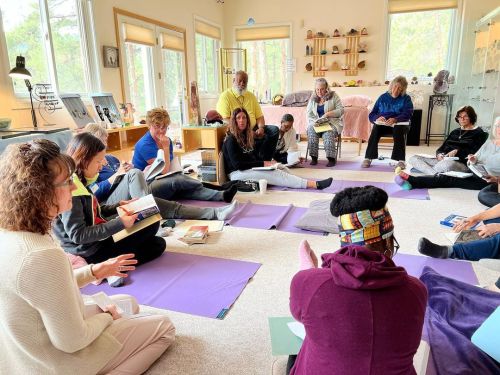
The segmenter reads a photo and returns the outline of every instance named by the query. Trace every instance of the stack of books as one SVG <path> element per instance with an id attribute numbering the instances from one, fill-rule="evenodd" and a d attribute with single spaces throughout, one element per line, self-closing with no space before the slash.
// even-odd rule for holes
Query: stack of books
<path id="1" fill-rule="evenodd" d="M 209 230 L 209 226 L 191 226 L 183 237 L 180 238 L 182 241 L 188 244 L 199 244 L 206 243 L 208 236 Z"/>

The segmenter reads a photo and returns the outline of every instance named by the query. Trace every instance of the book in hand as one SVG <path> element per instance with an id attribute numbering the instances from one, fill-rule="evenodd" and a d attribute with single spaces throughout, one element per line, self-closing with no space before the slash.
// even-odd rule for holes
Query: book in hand
<path id="1" fill-rule="evenodd" d="M 182 168 L 177 158 L 172 159 L 170 163 L 170 168 L 168 172 L 164 174 L 161 173 L 165 167 L 165 155 L 163 149 L 159 149 L 156 158 L 149 168 L 145 175 L 146 182 L 150 182 L 154 179 L 159 179 L 167 177 L 174 174 L 180 173 L 182 172 Z"/>
<path id="2" fill-rule="evenodd" d="M 468 229 L 460 232 L 456 238 L 454 243 L 461 243 L 479 240 L 482 239 L 477 230 L 472 229 Z"/>
<path id="3" fill-rule="evenodd" d="M 183 237 L 179 238 L 184 242 L 190 244 L 199 244 L 206 243 L 208 236 L 209 230 L 209 226 L 191 226 Z"/>
<path id="4" fill-rule="evenodd" d="M 158 180 L 176 174 L 183 173 L 183 169 L 177 157 L 175 157 L 171 160 L 170 164 L 170 168 L 168 172 L 164 174 L 162 174 L 156 175 L 155 179 Z"/>
<path id="5" fill-rule="evenodd" d="M 150 194 L 123 206 L 118 207 L 117 210 L 119 216 L 125 216 L 127 212 L 134 214 L 138 214 L 136 221 L 132 227 L 123 229 L 112 236 L 113 240 L 116 242 L 140 230 L 161 220 L 162 218 L 158 207 L 152 195 Z"/>
<path id="6" fill-rule="evenodd" d="M 468 167 L 474 174 L 483 179 L 486 179 L 489 175 L 488 171 L 486 169 L 483 165 L 479 164 L 475 164 L 468 162 L 467 165 Z"/>
<path id="7" fill-rule="evenodd" d="M 375 121 L 374 123 L 378 125 L 391 126 L 406 125 L 410 125 L 410 122 L 408 121 L 397 122 L 391 125 L 388 125 L 386 122 L 382 121 Z"/>

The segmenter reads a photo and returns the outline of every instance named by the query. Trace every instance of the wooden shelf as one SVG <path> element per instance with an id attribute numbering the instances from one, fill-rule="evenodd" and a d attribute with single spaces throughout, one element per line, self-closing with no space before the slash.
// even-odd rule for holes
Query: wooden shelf
<path id="1" fill-rule="evenodd" d="M 108 151 L 118 151 L 122 150 L 131 149 L 135 146 L 136 142 L 148 131 L 148 125 L 132 125 L 130 126 L 123 127 L 112 129 L 107 129 L 108 135 Z"/>
<path id="2" fill-rule="evenodd" d="M 348 35 L 336 37 L 321 37 L 305 38 L 306 41 L 311 40 L 315 40 L 332 39 L 342 39 L 349 38 L 362 37 L 366 37 L 370 35 L 368 34 L 359 34 L 357 35 Z"/>

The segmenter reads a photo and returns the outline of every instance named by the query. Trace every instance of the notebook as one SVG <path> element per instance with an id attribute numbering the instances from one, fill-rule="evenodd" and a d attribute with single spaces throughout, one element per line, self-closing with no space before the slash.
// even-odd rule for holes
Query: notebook
<path id="1" fill-rule="evenodd" d="M 500 331 L 500 305 L 482 324 L 471 337 L 471 342 L 475 345 L 490 356 L 497 361 L 500 361 L 500 347 L 499 343 Z"/>

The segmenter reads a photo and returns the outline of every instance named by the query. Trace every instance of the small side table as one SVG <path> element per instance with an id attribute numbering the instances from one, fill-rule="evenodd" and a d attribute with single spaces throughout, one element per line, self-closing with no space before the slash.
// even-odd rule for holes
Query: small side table
<path id="1" fill-rule="evenodd" d="M 450 128 L 453 100 L 454 94 L 434 94 L 429 96 L 429 100 L 427 118 L 426 130 L 425 143 L 429 146 L 431 138 L 438 137 L 445 137 L 449 134 Z M 446 120 L 445 126 L 444 133 L 431 133 L 431 128 L 433 111 L 434 107 L 442 107 L 446 106 Z"/>

